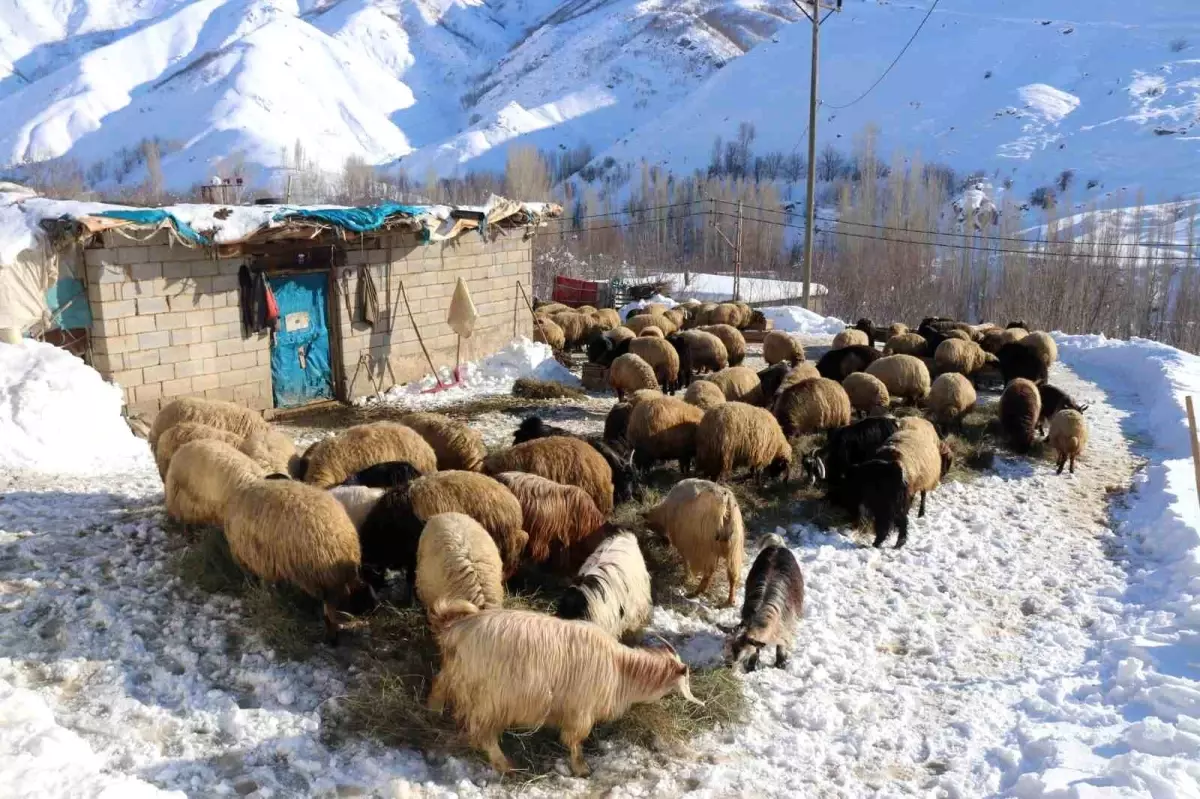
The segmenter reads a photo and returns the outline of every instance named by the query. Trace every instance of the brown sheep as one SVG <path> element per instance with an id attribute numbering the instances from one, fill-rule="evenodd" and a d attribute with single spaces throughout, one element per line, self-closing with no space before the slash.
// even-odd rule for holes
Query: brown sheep
<path id="1" fill-rule="evenodd" d="M 488 456 L 484 462 L 483 470 L 488 476 L 516 470 L 536 474 L 556 482 L 578 486 L 588 493 L 602 513 L 607 514 L 613 509 L 613 477 L 611 468 L 603 456 L 585 441 L 571 437 L 553 436 L 529 441 Z"/>
<path id="2" fill-rule="evenodd" d="M 1058 357 L 1057 346 L 1054 340 L 1048 333 L 1041 331 L 1036 331 L 1030 333 L 1021 340 L 1023 344 L 1036 352 L 1042 363 L 1048 368 L 1056 362 Z"/>
<path id="3" fill-rule="evenodd" d="M 969 376 L 973 375 L 989 363 L 997 361 L 995 357 L 985 352 L 979 345 L 972 341 L 949 337 L 940 344 L 935 352 L 934 358 L 938 371 L 944 373 L 952 372 Z"/>
<path id="4" fill-rule="evenodd" d="M 708 320 L 708 325 L 727 325 L 735 328 L 739 327 L 742 320 L 742 311 L 738 306 L 732 303 L 721 303 L 709 313 Z"/>
<path id="5" fill-rule="evenodd" d="M 917 333 L 908 332 L 889 337 L 885 345 L 884 355 L 905 354 L 919 357 L 928 354 L 928 343 L 924 337 Z"/>
<path id="6" fill-rule="evenodd" d="M 649 325 L 642 328 L 641 332 L 639 333 L 639 337 L 654 338 L 664 339 L 665 337 L 663 331 L 658 327 L 653 325 Z"/>
<path id="7" fill-rule="evenodd" d="M 960 423 L 963 417 L 973 409 L 977 400 L 977 394 L 971 382 L 961 374 L 949 372 L 941 375 L 933 381 L 927 403 L 930 414 L 936 423 L 943 426 Z"/>
<path id="8" fill-rule="evenodd" d="M 358 533 L 342 506 L 330 493 L 299 482 L 288 480 L 255 480 L 233 492 L 224 516 L 225 537 L 233 558 L 247 570 L 267 582 L 288 582 L 322 602 L 327 640 L 336 644 L 339 625 L 337 611 L 363 612 L 375 604 L 373 595 L 360 576 L 361 552 Z"/>
<path id="9" fill-rule="evenodd" d="M 888 339 L 905 334 L 909 332 L 908 326 L 902 323 L 892 323 L 888 328 Z"/>
<path id="10" fill-rule="evenodd" d="M 590 341 L 593 336 L 602 332 L 600 322 L 595 318 L 572 311 L 555 313 L 550 318 L 563 330 L 565 342 L 564 349 L 576 349 Z"/>
<path id="11" fill-rule="evenodd" d="M 624 326 L 638 335 L 647 327 L 653 326 L 659 328 L 666 335 L 676 332 L 676 327 L 667 317 L 657 314 L 648 313 L 635 316 L 627 320 Z"/>
<path id="12" fill-rule="evenodd" d="M 365 469 L 376 464 L 395 462 L 408 462 L 421 474 L 437 471 L 437 456 L 433 449 L 417 431 L 404 425 L 391 422 L 375 422 L 352 427 L 333 437 L 322 440 L 309 451 L 303 480 L 320 488 L 330 488 L 341 483 Z"/>
<path id="13" fill-rule="evenodd" d="M 675 325 L 677 330 L 682 330 L 687 320 L 687 312 L 683 309 L 678 307 L 664 311 L 663 315 L 670 320 Z"/>
<path id="14" fill-rule="evenodd" d="M 186 443 L 175 452 L 167 472 L 164 489 L 166 510 L 169 517 L 186 524 L 220 525 L 223 521 L 227 504 L 238 489 L 263 477 L 266 471 L 247 456 L 223 441 L 214 439 L 200 439 Z"/>
<path id="15" fill-rule="evenodd" d="M 702 378 L 717 385 L 722 391 L 727 401 L 752 401 L 760 385 L 760 379 L 755 371 L 747 367 L 739 366 L 732 366 Z"/>
<path id="16" fill-rule="evenodd" d="M 1003 429 L 1013 450 L 1020 454 L 1028 453 L 1034 442 L 1036 425 L 1039 417 L 1041 401 L 1037 385 L 1031 381 L 1023 378 L 1016 378 L 1008 384 L 1001 396 L 1000 403 L 1000 418 Z"/>
<path id="17" fill-rule="evenodd" d="M 483 526 L 494 541 L 504 565 L 506 579 L 515 573 L 529 537 L 523 527 L 523 509 L 516 497 L 501 483 L 492 477 L 470 471 L 442 471 L 413 480 L 408 487 L 409 504 L 416 517 L 426 523 L 439 513 L 459 513 L 467 515 Z"/>
<path id="18" fill-rule="evenodd" d="M 746 343 L 743 334 L 737 329 L 727 324 L 711 324 L 698 329 L 716 335 L 725 346 L 728 356 L 728 366 L 739 366 L 746 357 Z"/>
<path id="19" fill-rule="evenodd" d="M 634 339 L 638 336 L 635 332 L 624 326 L 618 326 L 605 333 L 605 336 L 611 340 L 615 346 L 623 341 Z"/>
<path id="20" fill-rule="evenodd" d="M 872 342 L 866 333 L 855 328 L 849 328 L 839 333 L 834 337 L 831 349 L 840 349 L 851 346 L 870 346 Z"/>
<path id="21" fill-rule="evenodd" d="M 1071 409 L 1057 411 L 1051 420 L 1048 441 L 1058 454 L 1056 474 L 1061 474 L 1066 463 L 1070 461 L 1070 473 L 1074 475 L 1076 458 L 1085 449 L 1088 439 L 1088 429 L 1086 421 L 1082 413 Z"/>
<path id="22" fill-rule="evenodd" d="M 626 438 L 634 451 L 634 463 L 643 469 L 663 460 L 678 460 L 680 471 L 687 475 L 696 451 L 696 431 L 706 412 L 700 408 L 673 397 L 664 397 L 639 403 L 632 411 Z"/>
<path id="23" fill-rule="evenodd" d="M 699 372 L 716 372 L 728 367 L 728 352 L 722 340 L 713 334 L 700 330 L 687 330 L 682 334 L 689 349 L 693 369 Z"/>
<path id="24" fill-rule="evenodd" d="M 534 324 L 533 341 L 548 344 L 553 351 L 560 351 L 564 349 L 566 341 L 563 329 L 548 316 L 535 315 Z"/>
<path id="25" fill-rule="evenodd" d="M 887 409 L 891 400 L 886 386 L 877 378 L 864 372 L 857 372 L 849 375 L 843 380 L 842 386 L 846 393 L 854 410 L 868 415 L 879 408 Z"/>
<path id="26" fill-rule="evenodd" d="M 486 454 L 486 447 L 480 433 L 461 421 L 437 413 L 417 412 L 401 416 L 400 423 L 417 431 L 435 451 L 438 470 L 455 470 L 478 471 Z"/>
<path id="27" fill-rule="evenodd" d="M 929 371 L 924 362 L 914 356 L 904 355 L 891 355 L 878 359 L 866 368 L 867 373 L 881 380 L 887 388 L 890 396 L 915 403 L 928 395 L 931 383 Z"/>
<path id="28" fill-rule="evenodd" d="M 538 313 L 549 315 L 561 312 L 573 312 L 573 309 L 564 304 L 555 302 L 546 302 L 542 303 L 534 302 L 534 310 Z"/>
<path id="29" fill-rule="evenodd" d="M 182 422 L 172 426 L 160 435 L 154 453 L 160 477 L 165 480 L 172 456 L 184 445 L 196 440 L 208 439 L 221 441 L 236 449 L 240 446 L 243 439 L 241 435 L 197 422 Z"/>
<path id="30" fill-rule="evenodd" d="M 738 468 L 747 467 L 752 474 L 773 477 L 786 478 L 792 461 L 793 450 L 775 418 L 769 411 L 742 402 L 728 402 L 705 412 L 696 434 L 697 448 L 697 464 L 700 472 L 710 480 L 726 479 Z"/>
<path id="31" fill-rule="evenodd" d="M 195 422 L 236 434 L 243 438 L 253 430 L 265 430 L 269 425 L 258 413 L 236 403 L 192 397 L 183 397 L 165 404 L 156 417 L 147 438 L 152 452 L 156 450 L 158 438 L 169 428 L 181 422 Z"/>
<path id="32" fill-rule="evenodd" d="M 658 378 L 652 366 L 636 354 L 628 353 L 616 357 L 608 371 L 608 384 L 616 393 L 619 402 L 623 400 L 626 393 L 634 392 L 640 390 L 656 390 L 659 383 Z"/>
<path id="33" fill-rule="evenodd" d="M 501 556 L 488 532 L 473 518 L 462 513 L 446 512 L 431 516 L 425 524 L 418 543 L 415 589 L 417 596 L 428 611 L 442 601 L 463 600 L 481 609 L 503 607 L 504 594 Z"/>
<path id="34" fill-rule="evenodd" d="M 662 339 L 638 337 L 629 341 L 628 352 L 639 356 L 653 367 L 656 376 L 664 392 L 673 392 L 679 378 L 680 364 L 679 356 L 674 346 Z"/>
<path id="35" fill-rule="evenodd" d="M 685 394 L 684 401 L 704 410 L 720 405 L 726 401 L 725 396 L 721 388 L 711 381 L 703 380 L 697 380 L 690 385 Z"/>
<path id="36" fill-rule="evenodd" d="M 803 381 L 779 393 L 774 401 L 774 415 L 787 438 L 819 432 L 848 425 L 851 421 L 852 409 L 848 395 L 841 385 L 835 381 L 819 377 Z"/>
<path id="37" fill-rule="evenodd" d="M 956 328 L 946 330 L 943 334 L 945 340 L 957 340 L 966 342 L 970 342 L 974 340 L 972 333 L 966 330 Z"/>
<path id="38" fill-rule="evenodd" d="M 554 557 L 557 567 L 564 571 L 575 571 L 595 542 L 595 538 L 605 525 L 605 518 L 589 495 L 577 486 L 561 484 L 538 475 L 521 472 L 506 472 L 495 475 L 496 479 L 509 489 L 521 505 L 523 516 L 523 526 L 529 536 L 526 552 L 535 563 L 542 563 Z"/>
<path id="39" fill-rule="evenodd" d="M 763 358 L 769 366 L 785 360 L 793 366 L 805 360 L 805 354 L 803 346 L 798 339 L 783 331 L 771 330 L 764 335 L 762 351 Z"/>
<path id="40" fill-rule="evenodd" d="M 597 311 L 597 316 L 603 330 L 610 331 L 622 325 L 619 314 L 615 309 L 609 308 L 604 308 Z"/>

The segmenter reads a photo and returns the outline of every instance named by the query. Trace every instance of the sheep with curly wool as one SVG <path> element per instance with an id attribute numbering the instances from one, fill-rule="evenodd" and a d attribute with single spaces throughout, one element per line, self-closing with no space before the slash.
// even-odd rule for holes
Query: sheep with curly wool
<path id="1" fill-rule="evenodd" d="M 438 714 L 450 702 L 458 725 L 465 731 L 470 744 L 487 755 L 492 767 L 505 774 L 514 768 L 500 747 L 500 733 L 509 728 L 556 728 L 569 751 L 571 772 L 577 777 L 586 777 L 590 771 L 582 755 L 582 745 L 595 723 L 618 719 L 635 703 L 655 701 L 676 689 L 686 699 L 701 705 L 691 694 L 688 668 L 673 651 L 626 647 L 592 622 L 565 620 L 537 612 L 501 609 L 481 611 L 472 604 L 461 602 L 441 602 L 430 611 L 431 625 L 441 656 L 441 669 L 434 679 L 429 699 L 429 709 Z"/>
<path id="2" fill-rule="evenodd" d="M 820 376 L 839 382 L 852 373 L 866 371 L 871 364 L 883 357 L 883 354 L 872 346 L 852 345 L 845 347 L 832 349 L 825 353 L 817 362 L 817 369 Z"/>
<path id="3" fill-rule="evenodd" d="M 834 350 L 846 348 L 852 346 L 871 346 L 871 341 L 868 335 L 862 331 L 855 328 L 848 328 L 835 335 L 831 346 Z"/>
<path id="4" fill-rule="evenodd" d="M 649 528 L 664 535 L 681 556 L 687 569 L 687 582 L 699 574 L 700 581 L 693 597 L 705 594 L 720 563 L 724 560 L 728 582 L 727 605 L 731 606 L 734 602 L 744 556 L 745 529 L 739 505 L 732 491 L 726 487 L 703 479 L 686 479 L 675 485 L 661 503 L 646 512 L 645 517 Z"/>
<path id="5" fill-rule="evenodd" d="M 908 401 L 914 404 L 928 396 L 931 383 L 929 370 L 921 359 L 908 355 L 892 355 L 880 358 L 869 365 L 865 371 L 880 380 L 886 386 L 891 397 Z"/>
<path id="6" fill-rule="evenodd" d="M 575 311 L 564 311 L 551 315 L 551 319 L 564 331 L 564 350 L 571 350 L 577 349 L 586 344 L 596 334 L 603 333 L 599 320 L 586 314 L 582 314 Z"/>
<path id="7" fill-rule="evenodd" d="M 486 448 L 481 434 L 463 422 L 438 413 L 417 412 L 404 415 L 397 421 L 418 432 L 433 449 L 439 470 L 455 470 L 478 471 L 486 454 Z"/>
<path id="8" fill-rule="evenodd" d="M 229 402 L 193 397 L 184 397 L 168 402 L 156 415 L 147 439 L 152 452 L 156 452 L 158 438 L 171 427 L 182 422 L 195 422 L 235 434 L 242 438 L 254 430 L 264 430 L 269 426 L 260 414 L 244 406 Z"/>
<path id="9" fill-rule="evenodd" d="M 288 582 L 323 603 L 323 614 L 327 638 L 331 644 L 336 643 L 339 626 L 337 616 L 339 611 L 361 614 L 375 605 L 374 591 L 360 578 L 361 550 L 358 533 L 342 506 L 331 494 L 300 482 L 287 480 L 255 480 L 243 484 L 233 492 L 224 515 L 225 536 L 233 558 L 247 570 L 267 582 Z"/>
<path id="10" fill-rule="evenodd" d="M 738 306 L 732 303 L 721 303 L 711 310 L 708 315 L 708 325 L 726 325 L 732 327 L 737 328 L 742 318 L 742 311 Z"/>
<path id="11" fill-rule="evenodd" d="M 684 401 L 703 410 L 707 410 L 718 405 L 722 404 L 726 401 L 724 393 L 719 386 L 709 380 L 699 380 L 692 383 L 688 388 L 684 397 Z"/>
<path id="12" fill-rule="evenodd" d="M 198 439 L 185 444 L 174 453 L 167 471 L 164 488 L 166 510 L 169 517 L 185 524 L 221 525 L 232 494 L 244 485 L 262 478 L 267 472 L 247 456 L 223 441 L 215 439 Z"/>
<path id="13" fill-rule="evenodd" d="M 805 351 L 800 341 L 788 333 L 783 331 L 773 330 L 766 333 L 763 340 L 762 357 L 769 366 L 781 362 L 786 362 L 794 366 L 799 363 L 805 361 Z"/>
<path id="14" fill-rule="evenodd" d="M 731 366 L 707 376 L 703 379 L 717 385 L 722 391 L 727 401 L 731 402 L 738 401 L 749 402 L 757 395 L 760 385 L 758 374 L 752 369 L 742 366 Z"/>
<path id="15" fill-rule="evenodd" d="M 804 584 L 802 572 L 794 556 L 780 536 L 771 533 L 766 539 L 747 576 L 740 622 L 733 632 L 731 644 L 732 663 L 744 663 L 747 671 L 757 670 L 762 650 L 766 647 L 775 646 L 775 668 L 785 668 L 794 637 L 795 628 L 803 614 Z"/>
<path id="16" fill-rule="evenodd" d="M 886 385 L 874 376 L 861 371 L 848 375 L 842 382 L 842 386 L 854 411 L 865 414 L 869 414 L 881 408 L 888 409 L 890 402 L 890 397 Z"/>
<path id="17" fill-rule="evenodd" d="M 533 440 L 490 455 L 484 461 L 483 472 L 490 475 L 513 471 L 533 473 L 560 483 L 578 486 L 587 492 L 601 512 L 607 514 L 612 511 L 614 494 L 612 469 L 603 455 L 585 441 L 576 438 L 555 436 Z"/>
<path id="18" fill-rule="evenodd" d="M 757 476 L 786 479 L 793 456 L 792 448 L 775 418 L 768 410 L 740 402 L 729 402 L 706 411 L 696 434 L 698 470 L 706 477 L 715 480 L 727 479 L 735 470 L 744 467 Z"/>
<path id="19" fill-rule="evenodd" d="M 935 423 L 944 427 L 961 423 L 962 418 L 974 408 L 977 400 L 977 393 L 970 380 L 962 374 L 948 372 L 941 375 L 933 381 L 927 400 L 927 408 Z"/>
<path id="20" fill-rule="evenodd" d="M 321 441 L 308 454 L 306 466 L 302 469 L 304 481 L 321 488 L 329 488 L 343 483 L 348 478 L 375 464 L 390 462 L 407 462 L 423 474 L 437 471 L 437 456 L 433 449 L 417 431 L 408 426 L 392 422 L 375 422 L 350 427 L 339 434 Z"/>
<path id="21" fill-rule="evenodd" d="M 498 550 L 491 536 L 475 519 L 462 513 L 445 512 L 431 516 L 425 524 L 419 538 L 415 584 L 416 596 L 427 610 L 442 602 L 462 600 L 484 610 L 503 607 L 502 561 Z"/>
<path id="22" fill-rule="evenodd" d="M 1034 331 L 1021 339 L 1021 343 L 1035 352 L 1047 369 L 1057 361 L 1058 357 L 1057 345 L 1053 338 L 1047 333 L 1043 331 Z"/>
<path id="23" fill-rule="evenodd" d="M 973 375 L 989 363 L 993 363 L 997 361 L 996 357 L 984 351 L 978 344 L 973 341 L 956 338 L 947 338 L 937 349 L 934 354 L 935 365 L 940 373 L 957 373 L 968 376 Z"/>
<path id="24" fill-rule="evenodd" d="M 513 443 L 515 445 L 541 438 L 556 436 L 580 438 L 585 441 L 601 455 L 612 470 L 613 480 L 614 502 L 618 504 L 634 499 L 640 490 L 638 471 L 634 465 L 623 433 L 620 438 L 611 442 L 602 436 L 583 436 L 560 427 L 545 424 L 537 415 L 525 418 L 514 434 Z"/>
<path id="25" fill-rule="evenodd" d="M 609 368 L 607 377 L 609 385 L 616 393 L 618 402 L 622 402 L 626 394 L 643 389 L 657 389 L 659 383 L 658 378 L 653 367 L 637 354 L 627 353 L 617 357 Z"/>
<path id="26" fill-rule="evenodd" d="M 555 615 L 560 618 L 589 621 L 617 639 L 626 634 L 640 631 L 649 623 L 653 609 L 650 577 L 636 537 L 631 532 L 620 532 L 601 541 L 579 570 L 575 578 L 558 602 Z"/>
<path id="27" fill-rule="evenodd" d="M 686 330 L 679 334 L 688 349 L 692 369 L 696 372 L 717 372 L 729 366 L 729 354 L 723 341 L 714 334 L 701 330 Z"/>
<path id="28" fill-rule="evenodd" d="M 875 534 L 874 547 L 882 547 L 895 525 L 898 532 L 895 548 L 901 548 L 907 540 L 909 514 L 914 498 L 920 493 L 919 519 L 925 515 L 926 493 L 935 488 L 950 467 L 949 450 L 941 443 L 932 424 L 923 419 L 910 417 L 901 421 L 899 428 L 871 459 L 850 468 L 845 483 L 858 500 L 853 505 L 864 507 L 873 519 Z"/>
<path id="29" fill-rule="evenodd" d="M 299 473 L 301 458 L 297 452 L 294 440 L 273 425 L 265 428 L 257 428 L 249 432 L 240 444 L 239 449 L 266 470 L 295 476 Z"/>
<path id="30" fill-rule="evenodd" d="M 543 563 L 553 558 L 558 568 L 563 569 L 579 560 L 579 550 L 590 550 L 592 544 L 605 526 L 605 518 L 587 493 L 576 486 L 561 484 L 537 475 L 521 472 L 505 472 L 495 476 L 517 499 L 522 508 L 523 526 L 529 536 L 526 552 L 534 563 Z"/>
<path id="31" fill-rule="evenodd" d="M 665 339 L 666 337 L 662 329 L 654 325 L 649 325 L 642 328 L 638 335 L 639 337 L 650 338 Z"/>
<path id="32" fill-rule="evenodd" d="M 597 311 L 596 315 L 600 322 L 601 328 L 606 331 L 610 331 L 622 325 L 619 314 L 615 309 L 609 308 L 602 308 Z"/>
<path id="33" fill-rule="evenodd" d="M 663 397 L 639 403 L 632 412 L 627 433 L 627 439 L 634 452 L 634 463 L 641 469 L 648 468 L 658 461 L 678 459 L 680 471 L 687 475 L 696 452 L 696 432 L 706 410 L 673 397 Z"/>
<path id="34" fill-rule="evenodd" d="M 703 326 L 698 329 L 716 336 L 724 344 L 727 354 L 727 362 L 729 366 L 738 366 L 745 360 L 747 350 L 744 336 L 737 328 L 727 324 L 716 323 Z"/>
<path id="35" fill-rule="evenodd" d="M 656 327 L 665 334 L 676 332 L 676 326 L 667 318 L 659 314 L 647 313 L 627 319 L 624 326 L 639 336 L 647 327 Z"/>
<path id="36" fill-rule="evenodd" d="M 606 416 L 602 437 L 605 442 L 611 445 L 624 443 L 627 439 L 627 432 L 629 420 L 632 413 L 633 405 L 626 401 L 620 401 L 613 405 Z"/>
<path id="37" fill-rule="evenodd" d="M 773 413 L 786 437 L 790 438 L 819 432 L 848 425 L 851 421 L 852 407 L 847 393 L 838 382 L 824 378 L 818 377 L 803 381 L 779 393 L 773 404 Z"/>
<path id="38" fill-rule="evenodd" d="M 154 452 L 157 467 L 161 478 L 165 480 L 171 460 L 180 447 L 188 443 L 198 440 L 214 440 L 221 441 L 236 449 L 240 447 L 244 437 L 236 433 L 220 429 L 198 422 L 181 422 L 170 427 L 159 436 Z"/>
<path id="39" fill-rule="evenodd" d="M 548 316 L 535 313 L 533 337 L 533 341 L 547 344 L 554 351 L 560 351 L 565 348 L 566 340 L 564 329 Z"/>
<path id="40" fill-rule="evenodd" d="M 1017 378 L 1023 378 L 1036 384 L 1044 382 L 1049 378 L 1048 367 L 1040 351 L 1033 346 L 1027 345 L 1023 339 L 1004 344 L 996 355 L 1003 380 L 1006 384 Z"/>
<path id="41" fill-rule="evenodd" d="M 1019 454 L 1029 453 L 1034 441 L 1037 422 L 1040 414 L 1041 401 L 1037 385 L 1031 381 L 1023 378 L 1017 378 L 1008 383 L 1000 399 L 999 415 L 1002 427 L 1012 449 Z"/>
<path id="42" fill-rule="evenodd" d="M 907 332 L 889 337 L 883 351 L 885 355 L 900 354 L 906 354 L 919 357 L 927 354 L 929 350 L 928 343 L 925 338 L 916 333 Z"/>
<path id="43" fill-rule="evenodd" d="M 1058 454 L 1056 474 L 1061 474 L 1065 465 L 1069 459 L 1071 475 L 1075 473 L 1075 460 L 1085 449 L 1088 439 L 1088 430 L 1087 423 L 1082 413 L 1071 409 L 1063 409 L 1055 413 L 1051 420 L 1048 441 Z"/>

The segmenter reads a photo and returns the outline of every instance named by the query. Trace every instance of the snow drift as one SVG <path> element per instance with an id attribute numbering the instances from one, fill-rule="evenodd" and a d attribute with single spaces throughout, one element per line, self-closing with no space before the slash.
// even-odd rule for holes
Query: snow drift
<path id="1" fill-rule="evenodd" d="M 125 467 L 131 459 L 148 454 L 148 445 L 134 436 L 122 416 L 123 396 L 120 388 L 103 380 L 99 373 L 72 354 L 48 344 L 24 339 L 20 344 L 0 344 L 0 466 L 38 471 L 74 473 Z"/>

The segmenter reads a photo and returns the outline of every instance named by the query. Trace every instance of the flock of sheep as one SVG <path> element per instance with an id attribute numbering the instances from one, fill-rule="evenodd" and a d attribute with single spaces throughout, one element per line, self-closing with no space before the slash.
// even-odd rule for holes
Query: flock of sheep
<path id="1" fill-rule="evenodd" d="M 512 446 L 489 454 L 478 431 L 443 414 L 421 413 L 351 427 L 298 452 L 292 440 L 257 414 L 236 404 L 189 398 L 173 401 L 161 410 L 148 437 L 164 482 L 167 513 L 178 522 L 220 526 L 237 563 L 264 581 L 290 583 L 322 602 L 327 637 L 336 644 L 342 614 L 358 615 L 374 608 L 389 572 L 403 572 L 408 598 L 420 600 L 441 656 L 428 705 L 438 713 L 448 702 L 467 738 L 501 772 L 513 768 L 498 744 L 506 728 L 557 727 L 576 776 L 589 773 L 580 748 L 595 723 L 618 718 L 634 703 L 656 701 L 674 690 L 693 703 L 688 668 L 671 647 L 626 647 L 619 638 L 643 630 L 652 616 L 651 578 L 637 537 L 610 522 L 615 507 L 641 496 L 641 474 L 661 461 L 677 461 L 684 477 L 643 518 L 677 550 L 700 597 L 724 565 L 729 606 L 735 602 L 746 546 L 745 527 L 735 493 L 722 483 L 743 470 L 760 479 L 822 481 L 830 500 L 873 521 L 877 547 L 897 528 L 897 548 L 905 543 L 910 505 L 938 485 L 952 462 L 939 430 L 958 423 L 977 401 L 972 379 L 996 364 L 1006 382 L 1000 418 L 1016 449 L 1026 451 L 1043 421 L 1050 419 L 1050 442 L 1072 466 L 1087 437 L 1080 406 L 1045 381 L 1055 346 L 1046 335 L 927 318 L 913 334 L 898 326 L 881 332 L 864 319 L 814 365 L 806 361 L 803 346 L 785 333 L 769 331 L 762 348 L 768 367 L 758 372 L 741 365 L 747 351 L 741 330 L 765 320 L 743 304 L 692 304 L 668 309 L 652 305 L 622 323 L 613 310 L 537 308 L 537 334 L 557 348 L 586 347 L 590 359 L 606 367 L 620 401 L 609 411 L 603 435 L 585 439 L 530 416 L 517 428 Z M 804 586 L 799 565 L 781 538 L 767 535 L 748 574 L 740 623 L 731 633 L 729 660 L 756 669 L 763 648 L 774 647 L 775 665 L 783 666 L 803 604 Z M 552 614 L 505 608 L 505 583 L 522 567 L 573 577 Z M 794 438 L 819 432 L 827 435 L 825 446 L 794 464 Z M 888 413 L 892 400 L 924 404 L 931 420 Z M 883 353 L 871 342 L 887 339 Z"/>

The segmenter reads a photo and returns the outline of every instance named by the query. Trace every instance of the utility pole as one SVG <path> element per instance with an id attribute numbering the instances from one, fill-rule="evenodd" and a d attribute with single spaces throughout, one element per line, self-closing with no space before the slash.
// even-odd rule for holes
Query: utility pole
<path id="1" fill-rule="evenodd" d="M 740 300 L 740 280 L 742 261 L 742 201 L 739 200 L 734 237 L 733 241 L 722 231 L 715 218 L 716 212 L 716 198 L 710 198 L 710 224 L 716 232 L 734 252 L 734 267 L 733 300 L 736 301 Z"/>
<path id="2" fill-rule="evenodd" d="M 812 52 L 808 136 L 808 162 L 806 196 L 806 230 L 803 289 L 803 306 L 809 310 L 814 249 L 815 227 L 815 169 L 817 126 L 819 58 L 819 38 L 820 26 L 832 13 L 841 11 L 842 0 L 835 0 L 835 4 L 823 4 L 821 0 L 811 0 L 811 12 L 798 0 L 793 0 L 794 4 L 809 18 L 812 24 Z M 822 10 L 828 11 L 824 18 L 820 17 Z"/>

